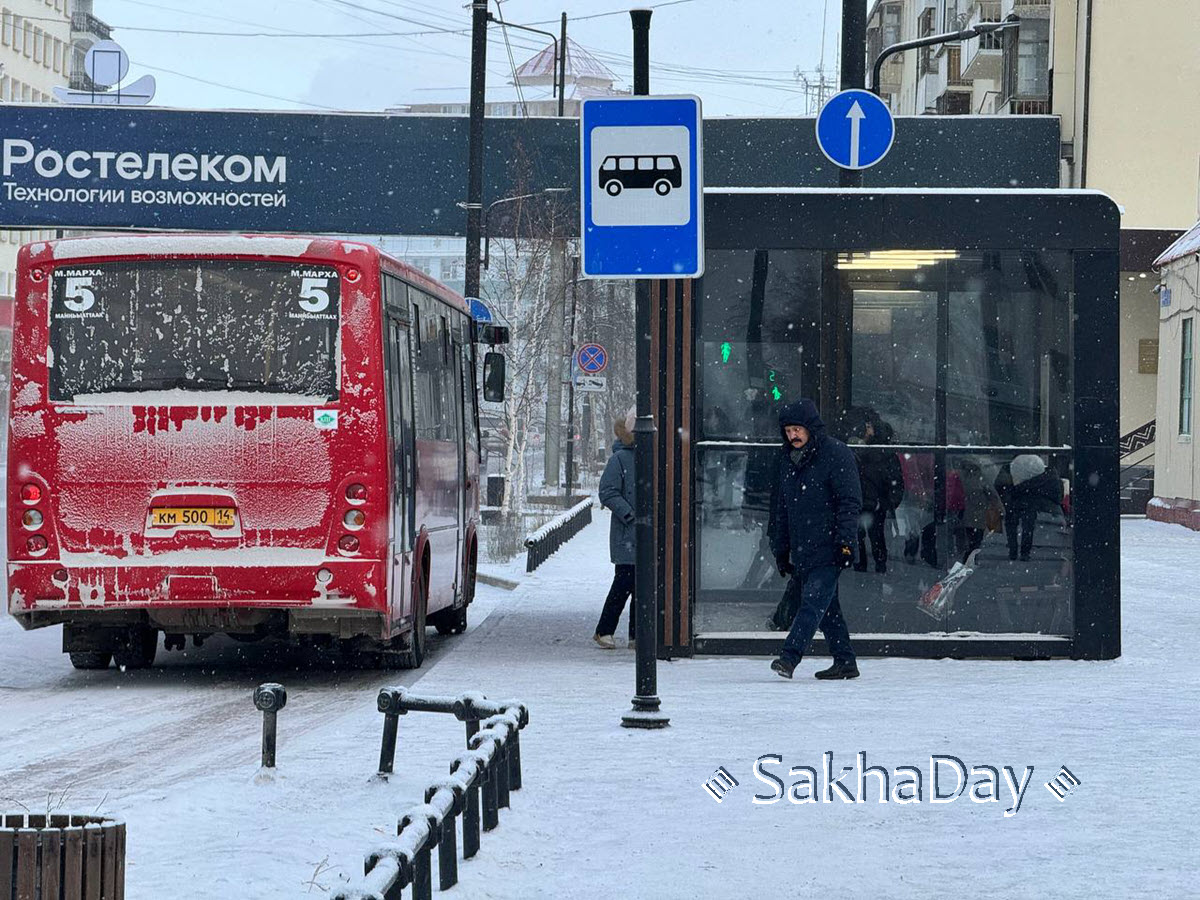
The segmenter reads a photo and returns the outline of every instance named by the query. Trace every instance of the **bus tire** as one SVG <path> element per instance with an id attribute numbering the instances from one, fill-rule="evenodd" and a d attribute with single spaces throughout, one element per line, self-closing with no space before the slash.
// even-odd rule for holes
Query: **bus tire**
<path id="1" fill-rule="evenodd" d="M 655 192 L 660 196 L 665 196 L 669 194 L 671 189 L 671 184 L 665 179 L 661 179 L 655 183 L 654 188 Z"/>
<path id="2" fill-rule="evenodd" d="M 614 180 L 608 182 L 605 189 L 609 196 L 617 197 L 622 191 L 622 184 L 618 181 Z"/>
<path id="3" fill-rule="evenodd" d="M 417 669 L 422 665 L 425 655 L 427 616 L 428 577 L 423 575 L 415 585 L 418 593 L 414 600 L 414 621 L 412 630 L 407 639 L 407 647 L 396 654 L 396 662 L 401 669 Z"/>
<path id="4" fill-rule="evenodd" d="M 128 647 L 114 652 L 113 659 L 117 666 L 126 669 L 144 669 L 152 666 L 157 652 L 158 640 L 158 633 L 156 629 L 139 626 L 130 629 Z"/>
<path id="5" fill-rule="evenodd" d="M 100 651 L 70 651 L 69 656 L 72 666 L 79 670 L 102 670 L 108 668 L 112 660 L 112 653 Z"/>

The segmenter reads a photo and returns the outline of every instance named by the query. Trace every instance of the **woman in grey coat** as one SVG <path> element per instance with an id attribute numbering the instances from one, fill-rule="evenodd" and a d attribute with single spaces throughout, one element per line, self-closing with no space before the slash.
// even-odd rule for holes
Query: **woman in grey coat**
<path id="1" fill-rule="evenodd" d="M 619 619 L 628 599 L 632 596 L 635 582 L 635 490 L 633 436 L 634 413 L 632 409 L 625 418 L 616 421 L 614 429 L 617 439 L 613 444 L 613 453 L 606 466 L 599 485 L 599 497 L 601 504 L 611 510 L 610 539 L 610 557 L 615 567 L 615 574 L 594 634 L 594 641 L 603 649 L 615 649 L 615 642 L 613 636 Z M 628 617 L 630 647 L 634 640 L 634 618 L 632 608 Z"/>

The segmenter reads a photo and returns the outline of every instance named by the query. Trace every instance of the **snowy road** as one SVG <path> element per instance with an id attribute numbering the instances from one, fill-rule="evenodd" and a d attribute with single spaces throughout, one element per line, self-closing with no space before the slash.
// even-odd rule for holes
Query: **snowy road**
<path id="1" fill-rule="evenodd" d="M 149 672 L 74 673 L 59 651 L 57 630 L 27 634 L 0 618 L 0 795 L 38 809 L 65 792 L 65 808 L 121 814 L 129 823 L 130 898 L 312 897 L 360 867 L 362 858 L 462 746 L 462 726 L 447 717 L 411 715 L 402 720 L 397 780 L 372 785 L 381 723 L 372 701 L 379 685 L 412 682 L 437 695 L 474 689 L 528 701 L 532 720 L 522 742 L 525 783 L 477 859 L 463 865 L 457 896 L 475 898 L 628 896 L 634 898 L 800 896 L 1180 897 L 1194 895 L 1200 827 L 1187 781 L 1199 757 L 1200 611 L 1193 582 L 1200 569 L 1200 534 L 1143 520 L 1123 522 L 1124 657 L 1104 663 L 864 660 L 858 682 L 824 684 L 809 677 L 819 661 L 805 661 L 792 683 L 774 677 L 761 659 L 688 660 L 659 664 L 660 692 L 673 727 L 661 733 L 628 732 L 617 725 L 633 688 L 633 651 L 601 652 L 589 639 L 608 578 L 605 514 L 511 594 L 482 586 L 469 633 L 432 642 L 434 659 L 418 673 L 340 672 L 299 655 L 215 643 Z M 788 766 L 819 766 L 826 751 L 833 753 L 835 774 L 864 750 L 869 765 L 928 767 L 930 754 L 954 755 L 970 765 L 1034 767 L 1018 813 L 1006 818 L 1010 791 L 1001 778 L 998 802 L 921 804 L 750 802 L 772 789 L 752 773 L 756 757 L 779 753 L 785 783 Z M 280 772 L 274 784 L 256 784 L 259 719 L 249 700 L 252 686 L 270 679 L 287 684 L 290 703 L 280 717 Z M 719 805 L 700 786 L 723 764 L 741 783 Z M 1043 786 L 1065 764 L 1083 783 L 1061 803 Z"/>

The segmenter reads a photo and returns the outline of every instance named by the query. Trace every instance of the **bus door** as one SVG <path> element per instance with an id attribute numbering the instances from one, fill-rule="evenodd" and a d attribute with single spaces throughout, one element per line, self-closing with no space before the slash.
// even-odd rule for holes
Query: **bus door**
<path id="1" fill-rule="evenodd" d="M 471 412 L 466 403 L 466 397 L 463 388 L 463 345 L 460 335 L 460 323 L 456 323 L 452 348 L 452 360 L 454 387 L 456 398 L 458 434 L 457 446 L 458 456 L 458 481 L 459 485 L 457 510 L 458 516 L 458 573 L 463 573 L 466 560 L 466 549 L 465 536 L 470 491 L 473 485 L 468 464 L 466 449 L 468 442 L 468 423 Z M 460 592 L 466 589 L 461 580 L 458 586 Z"/>
<path id="2" fill-rule="evenodd" d="M 390 565 L 392 586 L 391 613 L 394 619 L 412 614 L 411 582 L 414 529 L 413 422 L 412 380 L 409 343 L 409 329 L 398 320 L 389 316 L 387 320 L 387 344 L 388 368 L 387 390 L 392 453 L 391 472 L 392 495 L 390 499 L 392 544 Z"/>

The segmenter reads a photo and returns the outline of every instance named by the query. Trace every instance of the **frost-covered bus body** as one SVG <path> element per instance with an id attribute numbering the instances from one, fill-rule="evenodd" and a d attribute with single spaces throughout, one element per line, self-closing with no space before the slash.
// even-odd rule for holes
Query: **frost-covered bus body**
<path id="1" fill-rule="evenodd" d="M 64 623 L 64 648 L 79 667 L 150 664 L 159 632 L 178 648 L 186 635 L 291 636 L 393 652 L 401 665 L 420 665 L 426 622 L 447 633 L 462 630 L 473 593 L 479 457 L 470 320 L 461 297 L 367 244 L 297 237 L 148 235 L 72 239 L 26 246 L 20 251 L 14 332 L 7 496 L 9 610 L 27 628 Z"/>

